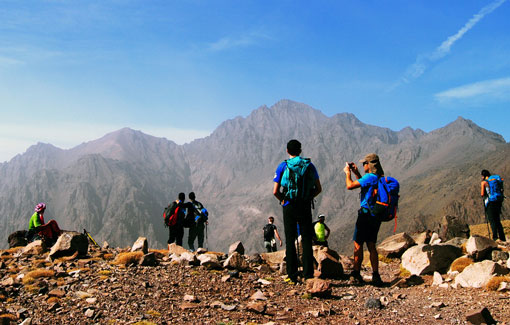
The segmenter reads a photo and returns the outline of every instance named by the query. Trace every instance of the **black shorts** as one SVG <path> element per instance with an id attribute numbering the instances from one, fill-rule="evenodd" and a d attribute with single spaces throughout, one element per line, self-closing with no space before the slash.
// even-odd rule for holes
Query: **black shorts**
<path id="1" fill-rule="evenodd" d="M 353 238 L 355 242 L 361 245 L 366 242 L 371 242 L 376 243 L 379 229 L 382 222 L 373 217 L 367 209 L 361 208 L 358 212 L 358 216 L 355 227 Z"/>

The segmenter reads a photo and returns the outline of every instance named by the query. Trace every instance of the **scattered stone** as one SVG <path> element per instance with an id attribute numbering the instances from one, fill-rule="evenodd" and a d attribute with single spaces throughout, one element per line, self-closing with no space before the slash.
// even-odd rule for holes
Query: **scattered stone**
<path id="1" fill-rule="evenodd" d="M 380 245 L 377 248 L 378 253 L 389 258 L 400 258 L 405 251 L 412 246 L 416 244 L 412 237 L 411 237 L 406 233 L 403 232 L 389 237 L 382 241 Z"/>
<path id="2" fill-rule="evenodd" d="M 499 288 L 496 290 L 499 292 L 505 292 L 510 291 L 510 283 L 503 281 L 502 283 L 501 281 Z"/>
<path id="3" fill-rule="evenodd" d="M 150 252 L 142 256 L 139 261 L 139 265 L 144 266 L 156 266 L 158 263 L 156 256 L 154 252 Z"/>
<path id="4" fill-rule="evenodd" d="M 138 238 L 133 245 L 130 252 L 141 251 L 145 254 L 149 253 L 148 252 L 148 242 L 146 237 L 138 237 Z"/>
<path id="5" fill-rule="evenodd" d="M 414 241 L 417 245 L 422 244 L 429 244 L 430 242 L 431 237 L 432 233 L 430 230 L 429 230 L 419 233 L 412 234 L 411 236 Z"/>
<path id="6" fill-rule="evenodd" d="M 396 282 L 394 286 L 396 286 L 400 288 L 407 288 L 413 286 L 420 285 L 424 283 L 424 281 L 422 277 L 415 275 L 411 275 L 411 276 L 404 279 L 402 279 L 397 282 Z"/>
<path id="7" fill-rule="evenodd" d="M 178 245 L 174 243 L 168 245 L 168 255 L 176 254 L 178 256 L 185 252 L 189 252 L 189 251 L 181 246 Z"/>
<path id="8" fill-rule="evenodd" d="M 233 254 L 235 252 L 239 253 L 240 255 L 244 255 L 245 250 L 243 245 L 241 241 L 238 241 L 230 245 L 229 250 L 229 255 Z"/>
<path id="9" fill-rule="evenodd" d="M 27 231 L 25 230 L 21 230 L 17 231 L 14 231 L 16 232 L 10 234 L 8 237 L 9 248 L 26 246 L 28 243 L 27 239 L 25 238 Z"/>
<path id="10" fill-rule="evenodd" d="M 239 253 L 236 251 L 230 254 L 230 255 L 225 262 L 224 261 L 223 267 L 232 269 L 236 269 L 241 271 L 245 271 L 249 266 L 247 262 L 243 256 Z"/>
<path id="11" fill-rule="evenodd" d="M 443 279 L 440 273 L 436 271 L 435 273 L 434 271 L 433 277 L 433 281 L 432 285 L 434 285 L 438 286 L 442 284 L 443 283 Z"/>
<path id="12" fill-rule="evenodd" d="M 314 278 L 306 280 L 306 292 L 311 294 L 312 296 L 321 297 L 327 297 L 331 295 L 331 290 L 332 292 L 331 286 L 329 281 L 324 280 L 316 278 Z"/>
<path id="13" fill-rule="evenodd" d="M 95 304 L 97 302 L 97 298 L 91 297 L 93 298 L 87 298 L 86 301 L 88 304 Z"/>
<path id="14" fill-rule="evenodd" d="M 6 287 L 14 285 L 15 282 L 13 278 L 9 277 L 8 277 L 4 279 L 3 279 L 1 283 L 2 287 Z"/>
<path id="15" fill-rule="evenodd" d="M 196 257 L 198 256 L 190 252 L 183 252 L 180 256 L 180 260 L 183 261 L 184 261 L 189 265 L 193 265 L 197 266 L 201 264 L 200 260 Z"/>
<path id="16" fill-rule="evenodd" d="M 268 299 L 267 298 L 260 290 L 258 290 L 249 298 L 252 300 L 260 300 L 264 301 Z"/>
<path id="17" fill-rule="evenodd" d="M 481 309 L 474 312 L 470 314 L 466 315 L 466 320 L 469 322 L 473 324 L 496 324 L 496 322 L 493 318 L 488 309 L 484 307 L 484 308 Z"/>
<path id="18" fill-rule="evenodd" d="M 47 250 L 46 246 L 42 240 L 37 240 L 32 242 L 25 246 L 21 252 L 24 255 L 39 255 L 43 253 Z"/>
<path id="19" fill-rule="evenodd" d="M 498 247 L 496 242 L 486 237 L 477 235 L 472 235 L 468 240 L 466 244 L 466 250 L 469 256 L 473 258 L 476 262 L 484 259 L 490 255 L 492 251 Z"/>
<path id="20" fill-rule="evenodd" d="M 273 270 L 272 269 L 269 265 L 265 264 L 261 264 L 263 265 L 259 265 L 256 269 L 262 273 L 272 273 Z"/>
<path id="21" fill-rule="evenodd" d="M 207 253 L 207 249 L 203 248 L 198 248 L 196 251 L 196 252 L 198 255 Z"/>
<path id="22" fill-rule="evenodd" d="M 436 245 L 441 243 L 441 239 L 440 239 L 438 234 L 434 232 L 435 233 L 432 233 L 429 244 L 432 245 Z"/>
<path id="23" fill-rule="evenodd" d="M 503 261 L 507 261 L 509 258 L 509 253 L 504 251 L 497 250 L 493 250 L 491 254 L 492 257 L 492 261 L 496 262 Z"/>
<path id="24" fill-rule="evenodd" d="M 32 318 L 26 318 L 22 323 L 21 321 L 20 325 L 31 325 L 32 323 Z"/>
<path id="25" fill-rule="evenodd" d="M 93 318 L 94 316 L 94 310 L 92 309 L 87 309 L 85 312 L 85 316 L 89 318 Z"/>
<path id="26" fill-rule="evenodd" d="M 48 296 L 52 297 L 56 297 L 60 298 L 64 297 L 66 293 L 62 290 L 58 289 L 55 289 L 51 290 L 48 294 Z"/>
<path id="27" fill-rule="evenodd" d="M 184 295 L 183 300 L 189 302 L 199 302 L 199 300 L 193 295 Z"/>
<path id="28" fill-rule="evenodd" d="M 199 304 L 190 302 L 184 302 L 180 305 L 180 309 L 183 310 L 189 310 L 199 308 L 200 306 Z"/>
<path id="29" fill-rule="evenodd" d="M 230 275 L 226 275 L 222 277 L 221 280 L 223 282 L 228 282 L 231 278 L 231 276 Z"/>
<path id="30" fill-rule="evenodd" d="M 77 253 L 82 256 L 86 255 L 88 251 L 88 246 L 89 244 L 88 237 L 84 234 L 78 232 L 70 231 L 64 231 L 59 237 L 56 242 L 51 249 L 49 255 L 49 259 L 54 260 L 60 257 L 73 255 L 76 251 Z"/>
<path id="31" fill-rule="evenodd" d="M 437 245 L 429 245 L 423 244 L 409 248 L 402 256 L 402 266 L 412 274 L 416 275 L 420 275 L 434 272 L 435 271 L 446 271 L 450 265 L 452 261 L 462 254 L 461 249 L 455 246 L 443 244 Z"/>
<path id="32" fill-rule="evenodd" d="M 259 279 L 256 281 L 264 285 L 269 285 L 273 282 L 260 278 L 262 279 Z"/>
<path id="33" fill-rule="evenodd" d="M 344 273 L 342 264 L 338 261 L 338 254 L 332 250 L 326 247 L 322 249 L 318 250 L 316 258 L 318 265 L 317 269 L 318 273 L 321 278 L 326 278 L 337 279 L 342 277 Z"/>
<path id="34" fill-rule="evenodd" d="M 446 305 L 442 302 L 435 302 L 431 304 L 430 308 L 436 309 L 440 309 L 446 307 Z"/>
<path id="35" fill-rule="evenodd" d="M 237 307 L 237 305 L 231 305 L 221 304 L 221 309 L 228 311 L 234 311 Z"/>
<path id="36" fill-rule="evenodd" d="M 455 283 L 463 287 L 468 287 L 479 288 L 485 286 L 489 281 L 493 277 L 497 275 L 506 275 L 509 271 L 507 268 L 500 265 L 499 264 L 489 260 L 484 260 L 484 261 L 472 264 L 466 267 L 455 279 Z"/>
<path id="37" fill-rule="evenodd" d="M 102 245 L 102 249 L 104 250 L 108 250 L 110 247 L 109 243 L 106 241 L 104 241 Z"/>
<path id="38" fill-rule="evenodd" d="M 366 301 L 365 306 L 369 309 L 382 309 L 383 306 L 382 305 L 380 299 L 370 298 Z"/>
<path id="39" fill-rule="evenodd" d="M 453 216 L 448 215 L 443 218 L 440 228 L 439 235 L 443 242 L 444 242 L 456 237 L 470 238 L 470 232 L 469 225 L 465 222 L 464 218 Z"/>
<path id="40" fill-rule="evenodd" d="M 380 301 L 383 306 L 387 306 L 389 303 L 389 299 L 387 297 L 383 296 L 379 298 Z"/>
<path id="41" fill-rule="evenodd" d="M 254 312 L 258 314 L 264 314 L 266 310 L 266 304 L 265 304 L 261 302 L 251 302 L 246 305 L 246 310 L 249 311 Z"/>
<path id="42" fill-rule="evenodd" d="M 272 265 L 279 265 L 284 261 L 285 255 L 285 250 L 279 250 L 281 251 L 260 254 L 261 257 L 267 264 Z"/>
<path id="43" fill-rule="evenodd" d="M 461 248 L 464 243 L 466 243 L 468 239 L 467 238 L 459 237 L 455 237 L 444 243 L 446 244 L 455 246 Z"/>
<path id="44" fill-rule="evenodd" d="M 216 255 L 205 253 L 207 254 L 202 254 L 197 257 L 200 262 L 200 265 L 205 267 L 208 269 L 221 269 L 223 268 L 219 261 L 217 256 Z"/>

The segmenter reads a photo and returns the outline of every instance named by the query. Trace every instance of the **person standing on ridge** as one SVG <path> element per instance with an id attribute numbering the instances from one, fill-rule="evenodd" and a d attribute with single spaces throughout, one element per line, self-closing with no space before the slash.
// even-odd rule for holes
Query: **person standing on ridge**
<path id="1" fill-rule="evenodd" d="M 354 269 L 351 274 L 352 279 L 359 283 L 364 283 L 363 279 L 360 273 L 363 259 L 363 244 L 366 243 L 370 256 L 370 260 L 372 268 L 372 284 L 378 286 L 383 284 L 379 274 L 378 263 L 378 255 L 376 247 L 377 238 L 381 222 L 372 215 L 370 211 L 374 205 L 374 192 L 378 187 L 379 178 L 385 176 L 377 154 L 373 153 L 366 155 L 364 159 L 360 160 L 364 169 L 365 175 L 362 177 L 355 163 L 346 163 L 344 170 L 346 177 L 346 189 L 351 190 L 361 187 L 360 200 L 360 206 L 353 236 L 354 244 Z M 351 172 L 354 173 L 357 179 L 353 181 L 351 177 Z"/>
<path id="2" fill-rule="evenodd" d="M 481 171 L 482 178 L 481 187 L 481 195 L 484 200 L 485 213 L 491 227 L 493 240 L 499 239 L 502 241 L 506 241 L 504 230 L 501 221 L 500 217 L 502 205 L 505 197 L 504 192 L 503 179 L 497 175 L 492 175 L 489 171 L 485 169 Z"/>
<path id="3" fill-rule="evenodd" d="M 288 159 L 279 164 L 273 179 L 274 184 L 273 189 L 273 194 L 278 200 L 283 209 L 284 228 L 286 245 L 286 266 L 288 278 L 285 280 L 291 284 L 296 283 L 298 279 L 298 257 L 296 251 L 295 241 L 297 238 L 297 227 L 299 224 L 302 241 L 302 246 L 303 276 L 305 279 L 313 277 L 314 270 L 313 265 L 312 236 L 313 238 L 312 217 L 312 212 L 313 200 L 322 190 L 317 170 L 309 158 L 304 158 L 300 157 L 301 151 L 301 143 L 297 140 L 292 139 L 287 144 L 287 149 Z"/>
<path id="4" fill-rule="evenodd" d="M 277 250 L 276 241 L 275 237 L 279 240 L 280 246 L 281 248 L 282 244 L 282 241 L 278 232 L 276 225 L 274 225 L 274 217 L 270 216 L 268 219 L 268 224 L 267 224 L 263 227 L 264 235 L 264 245 L 266 249 L 267 252 L 276 252 Z"/>
<path id="5" fill-rule="evenodd" d="M 176 201 L 172 202 L 168 209 L 169 218 L 172 219 L 174 218 L 169 215 L 175 215 L 175 221 L 170 222 L 174 224 L 167 224 L 169 228 L 169 233 L 168 246 L 175 242 L 177 245 L 182 246 L 184 232 L 183 221 L 184 223 L 185 209 L 186 207 L 184 202 L 185 200 L 185 194 L 181 192 L 178 194 L 178 198 Z"/>
<path id="6" fill-rule="evenodd" d="M 187 204 L 187 219 L 189 218 L 191 223 L 189 228 L 188 237 L 188 245 L 191 251 L 194 251 L 194 242 L 198 237 L 198 248 L 203 248 L 204 238 L 204 232 L 205 228 L 208 223 L 207 215 L 205 215 L 206 211 L 204 208 L 203 204 L 196 200 L 195 192 L 190 192 L 188 196 L 190 200 Z"/>
<path id="7" fill-rule="evenodd" d="M 325 215 L 321 213 L 318 217 L 318 221 L 317 221 L 313 224 L 314 232 L 314 244 L 326 247 L 328 247 L 328 243 L 327 240 L 330 234 L 330 230 L 329 228 L 325 223 Z"/>

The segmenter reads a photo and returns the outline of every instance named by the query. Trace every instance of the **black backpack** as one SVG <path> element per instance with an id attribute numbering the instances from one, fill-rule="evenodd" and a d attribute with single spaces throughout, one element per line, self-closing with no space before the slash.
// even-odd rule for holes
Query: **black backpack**
<path id="1" fill-rule="evenodd" d="M 273 238 L 274 240 L 274 231 L 276 228 L 277 227 L 273 225 L 275 224 L 268 224 L 263 227 L 264 233 L 264 240 L 267 241 L 271 241 Z"/>

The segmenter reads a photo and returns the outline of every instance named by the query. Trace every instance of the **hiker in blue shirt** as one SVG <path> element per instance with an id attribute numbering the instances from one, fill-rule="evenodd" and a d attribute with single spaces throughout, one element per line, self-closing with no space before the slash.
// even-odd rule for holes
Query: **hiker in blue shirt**
<path id="1" fill-rule="evenodd" d="M 363 279 L 360 273 L 363 257 L 363 244 L 366 243 L 370 256 L 370 260 L 373 272 L 372 277 L 372 284 L 379 285 L 383 284 L 379 274 L 378 265 L 378 255 L 376 247 L 377 237 L 381 222 L 371 214 L 370 210 L 372 209 L 375 202 L 373 193 L 378 186 L 379 177 L 385 176 L 377 154 L 373 153 L 367 155 L 359 162 L 362 163 L 365 175 L 362 177 L 355 163 L 346 163 L 344 170 L 346 177 L 346 189 L 351 190 L 361 187 L 360 198 L 360 206 L 353 236 L 354 244 L 354 269 L 351 274 L 351 276 L 355 282 L 363 283 Z M 357 179 L 353 181 L 351 177 L 351 172 L 354 173 Z"/>
<path id="2" fill-rule="evenodd" d="M 493 240 L 499 239 L 506 242 L 506 238 L 500 217 L 504 195 L 503 179 L 497 175 L 492 175 L 489 171 L 485 169 L 481 171 L 482 180 L 481 185 L 481 195 L 484 200 L 485 212 L 486 217 L 489 222 L 491 227 Z"/>
<path id="3" fill-rule="evenodd" d="M 312 240 L 313 236 L 312 219 L 312 215 L 311 211 L 313 200 L 322 190 L 318 174 L 316 169 L 309 159 L 300 157 L 301 151 L 301 143 L 297 140 L 290 140 L 287 144 L 287 152 L 290 158 L 279 164 L 274 177 L 273 195 L 277 198 L 283 208 L 284 229 L 286 246 L 286 265 L 288 277 L 286 281 L 290 283 L 295 283 L 298 279 L 298 258 L 296 250 L 295 241 L 298 237 L 297 230 L 299 224 L 302 240 L 303 253 L 302 251 L 303 273 L 304 278 L 312 278 L 314 273 L 313 262 Z"/>

